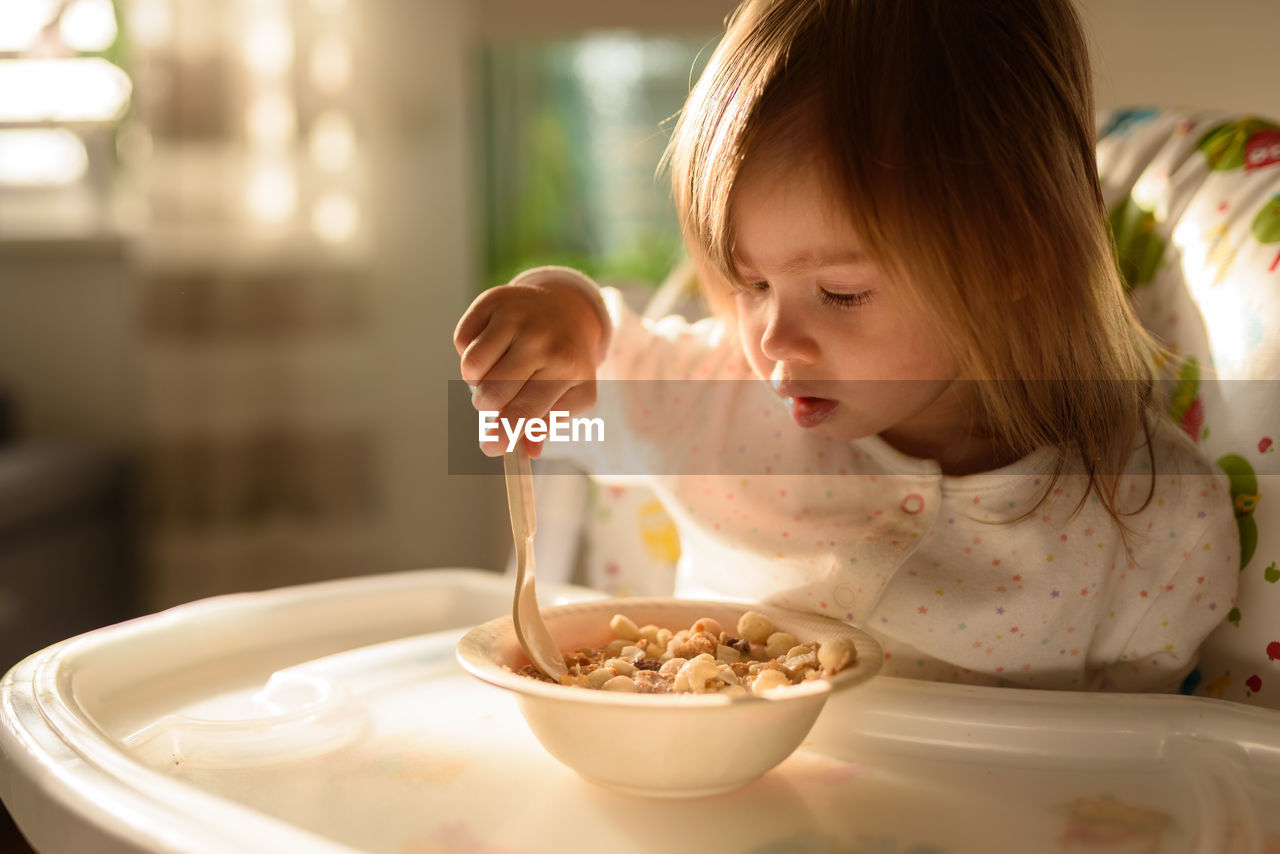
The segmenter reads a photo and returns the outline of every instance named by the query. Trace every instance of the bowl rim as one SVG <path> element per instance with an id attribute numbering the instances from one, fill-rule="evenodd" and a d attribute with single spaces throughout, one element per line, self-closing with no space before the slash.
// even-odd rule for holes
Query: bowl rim
<path id="1" fill-rule="evenodd" d="M 722 694 L 646 694 L 583 689 L 547 683 L 511 672 L 486 653 L 495 642 L 514 633 L 512 617 L 508 614 L 480 624 L 463 635 L 456 646 L 456 656 L 462 667 L 472 675 L 486 682 L 522 695 L 563 701 L 653 709 L 664 708 L 716 707 L 739 704 L 787 702 L 828 695 L 864 683 L 879 672 L 883 664 L 883 651 L 878 641 L 863 629 L 833 617 L 771 604 L 720 600 L 685 599 L 670 597 L 620 597 L 571 603 L 541 609 L 548 622 L 557 617 L 585 612 L 598 612 L 610 615 L 644 608 L 661 607 L 755 610 L 768 616 L 803 642 L 805 625 L 812 627 L 811 633 L 838 627 L 841 634 L 854 641 L 858 656 L 854 665 L 830 677 L 805 682 L 759 695 L 729 696 Z"/>

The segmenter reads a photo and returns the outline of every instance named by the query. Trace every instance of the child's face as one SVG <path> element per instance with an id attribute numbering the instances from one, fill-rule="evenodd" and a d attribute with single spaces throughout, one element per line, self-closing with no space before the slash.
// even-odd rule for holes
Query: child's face
<path id="1" fill-rule="evenodd" d="M 797 424 L 827 436 L 853 439 L 881 433 L 892 443 L 896 430 L 908 445 L 944 439 L 960 416 L 948 391 L 957 373 L 957 364 L 937 332 L 910 304 L 905 294 L 860 253 L 860 238 L 829 194 L 818 169 L 810 166 L 772 168 L 781 159 L 764 157 L 764 162 L 747 163 L 735 186 L 731 215 L 738 272 L 751 287 L 737 291 L 735 299 L 741 345 L 755 374 L 774 385 Z"/>

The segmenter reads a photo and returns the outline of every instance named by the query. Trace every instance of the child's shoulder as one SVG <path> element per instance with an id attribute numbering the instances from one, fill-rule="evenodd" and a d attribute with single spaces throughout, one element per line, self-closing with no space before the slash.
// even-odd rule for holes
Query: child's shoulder
<path id="1" fill-rule="evenodd" d="M 1175 424 L 1163 419 L 1154 419 L 1148 445 L 1145 441 L 1133 454 L 1118 486 L 1121 509 L 1132 515 L 1123 517 L 1131 528 L 1138 519 L 1144 520 L 1140 526 L 1198 528 L 1203 530 L 1215 527 L 1235 527 L 1228 477 L 1217 469 L 1203 450 Z"/>
<path id="2" fill-rule="evenodd" d="M 1227 479 L 1213 463 L 1202 447 L 1190 438 L 1179 426 L 1168 420 L 1156 418 L 1151 425 L 1149 440 L 1141 440 L 1129 460 L 1123 476 L 1129 479 L 1148 479 L 1154 471 L 1156 493 L 1180 492 L 1186 489 L 1196 490 L 1210 488 L 1215 485 L 1225 488 Z"/>
<path id="3" fill-rule="evenodd" d="M 1166 418 L 1152 418 L 1150 439 L 1157 473 L 1201 475 L 1213 475 L 1218 473 L 1203 449 L 1179 426 Z M 1142 460 L 1149 456 L 1144 443 L 1136 450 L 1132 460 Z"/>

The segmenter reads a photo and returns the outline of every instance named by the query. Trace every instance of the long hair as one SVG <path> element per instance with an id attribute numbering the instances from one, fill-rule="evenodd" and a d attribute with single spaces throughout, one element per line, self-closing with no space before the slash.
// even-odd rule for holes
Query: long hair
<path id="1" fill-rule="evenodd" d="M 716 279 L 736 279 L 730 211 L 735 182 L 747 160 L 770 140 L 803 133 L 793 144 L 830 171 L 831 192 L 847 211 L 868 255 L 895 284 L 902 285 L 958 358 L 962 377 L 976 381 L 984 430 L 1019 455 L 1045 445 L 1060 450 L 1055 479 L 1077 462 L 1112 517 L 1119 521 L 1115 479 L 1143 435 L 1150 451 L 1151 363 L 1158 349 L 1132 313 L 1113 258 L 1097 171 L 1091 74 L 1085 39 L 1070 0 L 747 0 L 729 18 L 727 30 L 676 123 L 666 157 L 685 240 L 695 260 Z"/>

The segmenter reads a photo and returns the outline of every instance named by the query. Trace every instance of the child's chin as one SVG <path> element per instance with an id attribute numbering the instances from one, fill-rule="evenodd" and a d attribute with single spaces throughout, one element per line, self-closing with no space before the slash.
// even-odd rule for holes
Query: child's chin
<path id="1" fill-rule="evenodd" d="M 850 423 L 850 419 L 842 418 L 838 415 L 808 429 L 813 433 L 824 438 L 853 441 L 866 438 L 877 433 L 874 429 L 869 429 L 864 425 Z"/>

